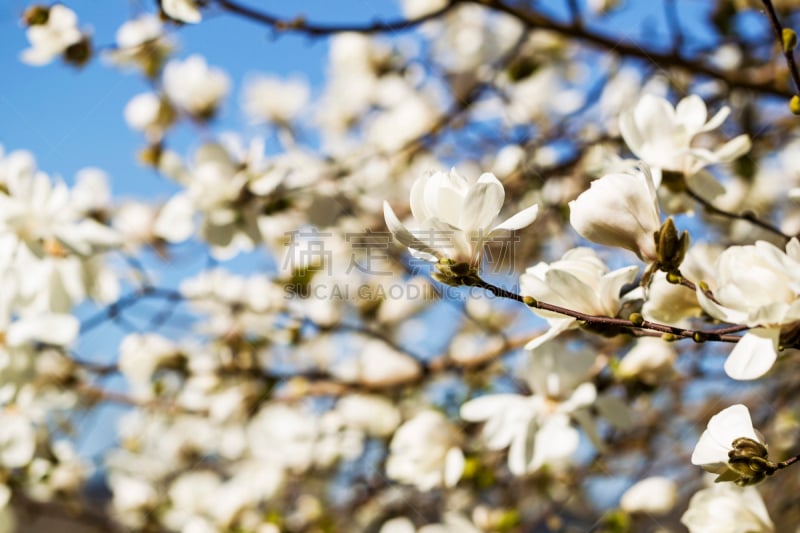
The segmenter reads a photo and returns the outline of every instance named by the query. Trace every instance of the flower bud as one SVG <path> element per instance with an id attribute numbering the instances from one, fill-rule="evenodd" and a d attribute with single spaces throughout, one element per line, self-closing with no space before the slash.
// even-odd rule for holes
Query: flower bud
<path id="1" fill-rule="evenodd" d="M 795 115 L 800 115 L 800 96 L 796 95 L 794 95 L 791 99 L 789 103 L 790 111 Z"/>
<path id="2" fill-rule="evenodd" d="M 656 245 L 659 269 L 669 273 L 676 273 L 686 254 L 690 241 L 688 232 L 684 231 L 679 235 L 672 218 L 670 216 L 664 223 L 658 231 L 654 233 L 654 239 Z"/>
<path id="3" fill-rule="evenodd" d="M 784 53 L 788 53 L 794 50 L 797 45 L 797 35 L 795 31 L 789 28 L 783 28 L 782 33 L 782 44 Z"/>
<path id="4" fill-rule="evenodd" d="M 773 474 L 777 469 L 777 465 L 769 460 L 766 446 L 762 443 L 747 437 L 740 437 L 733 441 L 732 448 L 728 453 L 728 463 L 730 470 L 739 476 L 732 480 L 739 486 L 745 486 L 759 483 L 766 477 Z"/>
<path id="5" fill-rule="evenodd" d="M 48 23 L 50 8 L 42 5 L 35 5 L 28 8 L 23 15 L 23 21 L 26 26 L 31 27 L 29 26 L 44 25 Z"/>

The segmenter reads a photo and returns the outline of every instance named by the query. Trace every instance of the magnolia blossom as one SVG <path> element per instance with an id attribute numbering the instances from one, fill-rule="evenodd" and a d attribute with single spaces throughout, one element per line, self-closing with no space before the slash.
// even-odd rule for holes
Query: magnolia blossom
<path id="1" fill-rule="evenodd" d="M 470 400 L 462 405 L 460 412 L 462 418 L 471 422 L 485 422 L 482 435 L 487 447 L 492 450 L 508 449 L 508 469 L 515 475 L 523 475 L 537 470 L 545 465 L 558 466 L 568 463 L 579 445 L 579 432 L 570 424 L 570 417 L 583 408 L 591 406 L 597 397 L 594 384 L 585 381 L 595 361 L 595 355 L 585 350 L 565 353 L 551 343 L 531 351 L 525 378 L 534 394 L 530 396 L 515 394 L 490 394 Z"/>
<path id="2" fill-rule="evenodd" d="M 54 4 L 47 12 L 46 22 L 42 24 L 33 24 L 27 29 L 26 34 L 32 47 L 22 52 L 21 58 L 24 63 L 37 66 L 47 64 L 60 55 L 70 46 L 75 44 L 82 39 L 82 35 L 77 26 L 78 20 L 74 11 L 61 4 Z"/>
<path id="3" fill-rule="evenodd" d="M 664 515 L 668 513 L 674 508 L 677 498 L 677 485 L 673 480 L 658 476 L 653 476 L 640 481 L 631 486 L 622 496 L 620 502 L 620 508 L 629 513 L 646 513 L 652 515 Z"/>
<path id="4" fill-rule="evenodd" d="M 163 10 L 170 18 L 186 23 L 197 23 L 202 20 L 202 16 L 197 4 L 196 0 L 161 0 L 161 6 Z"/>
<path id="5" fill-rule="evenodd" d="M 695 136 L 719 128 L 731 111 L 728 107 L 724 107 L 708 120 L 706 105 L 700 97 L 691 95 L 683 99 L 674 107 L 665 99 L 652 95 L 644 95 L 633 110 L 622 113 L 620 117 L 620 129 L 623 137 L 628 146 L 635 155 L 654 168 L 660 183 L 660 170 L 678 171 L 688 176 L 695 174 L 706 165 L 731 161 L 749 151 L 751 143 L 749 137 L 744 133 L 713 150 L 690 146 Z"/>
<path id="6" fill-rule="evenodd" d="M 709 420 L 707 428 L 701 436 L 693 452 L 691 459 L 692 464 L 701 466 L 707 471 L 719 474 L 718 481 L 739 479 L 735 472 L 731 472 L 730 459 L 729 453 L 734 449 L 734 441 L 740 438 L 746 438 L 763 444 L 763 438 L 759 436 L 753 427 L 750 415 L 747 407 L 741 404 L 737 404 L 720 411 Z"/>
<path id="7" fill-rule="evenodd" d="M 727 374 L 734 379 L 747 380 L 758 378 L 766 373 L 775 362 L 782 330 L 790 331 L 800 319 L 800 241 L 793 239 L 787 244 L 786 253 L 768 242 L 758 241 L 753 245 L 728 247 L 716 261 L 716 279 L 712 298 L 698 287 L 697 298 L 703 309 L 713 317 L 726 322 L 745 325 L 751 328 L 738 342 L 726 361 L 724 368 Z"/>
<path id="8" fill-rule="evenodd" d="M 615 317 L 620 309 L 620 292 L 623 286 L 632 282 L 637 275 L 638 267 L 634 266 L 625 267 L 611 272 L 594 251 L 588 248 L 576 248 L 565 253 L 561 260 L 548 264 L 543 262 L 529 268 L 520 277 L 521 294 L 552 304 L 594 315 Z M 547 320 L 550 327 L 547 333 L 532 340 L 525 348 L 532 349 L 555 337 L 566 330 L 578 327 L 578 321 L 570 317 L 547 311 L 532 309 L 533 312 Z"/>
<path id="9" fill-rule="evenodd" d="M 437 411 L 427 410 L 419 413 L 398 428 L 393 437 L 389 449 L 390 453 L 386 465 L 386 473 L 389 478 L 405 483 L 416 485 L 419 490 L 426 491 L 438 486 L 454 487 L 463 473 L 465 459 L 459 445 L 461 437 L 456 427 L 442 414 Z"/>
<path id="10" fill-rule="evenodd" d="M 209 68 L 204 58 L 199 55 L 193 55 L 183 61 L 175 60 L 169 62 L 164 69 L 163 78 L 164 89 L 169 99 L 179 107 L 196 116 L 207 117 L 213 115 L 229 89 L 230 81 L 227 75 L 222 70 L 215 68 Z"/>
<path id="11" fill-rule="evenodd" d="M 36 436 L 34 428 L 30 420 L 18 410 L 4 409 L 0 414 L 0 464 L 7 468 L 17 468 L 22 467 L 30 463 L 34 456 L 36 445 Z"/>
<path id="12" fill-rule="evenodd" d="M 166 57 L 172 49 L 172 44 L 164 35 L 163 25 L 157 16 L 150 14 L 143 14 L 122 24 L 116 34 L 117 49 L 109 52 L 108 56 L 111 61 L 120 65 L 137 65 L 148 75 L 152 77 L 156 75 Z"/>
<path id="13" fill-rule="evenodd" d="M 642 260 L 653 261 L 658 257 L 654 235 L 661 227 L 660 212 L 655 188 L 649 168 L 642 164 L 639 168 L 627 172 L 606 175 L 592 182 L 589 190 L 585 191 L 575 200 L 570 202 L 570 222 L 573 227 L 582 237 L 599 244 L 624 248 L 633 252 Z"/>
<path id="14" fill-rule="evenodd" d="M 668 281 L 665 272 L 656 272 L 652 277 L 642 309 L 642 315 L 648 320 L 681 327 L 687 327 L 688 318 L 702 315 L 703 311 L 694 292 L 686 290 L 686 287 Z M 716 288 L 714 277 L 714 264 L 724 248 L 720 245 L 705 243 L 699 243 L 689 248 L 680 267 L 681 274 L 689 280 L 704 280 L 712 290 Z"/>
<path id="15" fill-rule="evenodd" d="M 691 498 L 689 507 L 681 518 L 681 523 L 688 528 L 690 533 L 771 533 L 775 530 L 761 495 L 754 487 L 739 487 L 729 484 L 716 484 L 698 492 Z"/>
<path id="16" fill-rule="evenodd" d="M 157 94 L 150 92 L 135 95 L 126 105 L 124 109 L 124 116 L 127 123 L 132 129 L 144 132 L 150 141 L 157 142 L 162 138 L 165 131 L 171 125 L 175 118 L 175 113 L 169 104 Z"/>
<path id="17" fill-rule="evenodd" d="M 466 180 L 453 168 L 449 173 L 437 172 L 419 177 L 413 184 L 410 195 L 410 209 L 415 220 L 427 233 L 430 244 L 426 243 L 423 235 L 417 237 L 401 223 L 388 202 L 384 202 L 384 215 L 388 227 L 398 241 L 407 246 L 412 254 L 421 259 L 435 261 L 446 257 L 460 263 L 467 263 L 474 266 L 479 264 L 484 242 L 494 233 L 503 230 L 516 230 L 527 226 L 534 221 L 538 212 L 538 205 L 531 205 L 498 225 L 493 225 L 502 207 L 505 196 L 504 187 L 493 174 L 484 173 L 475 181 Z M 436 244 L 444 240 L 449 241 L 443 246 Z"/>
<path id="18" fill-rule="evenodd" d="M 244 90 L 242 106 L 247 115 L 256 122 L 275 122 L 283 124 L 290 122 L 301 112 L 308 102 L 310 91 L 308 84 L 302 80 L 285 80 L 264 76 L 259 76 L 247 81 Z"/>

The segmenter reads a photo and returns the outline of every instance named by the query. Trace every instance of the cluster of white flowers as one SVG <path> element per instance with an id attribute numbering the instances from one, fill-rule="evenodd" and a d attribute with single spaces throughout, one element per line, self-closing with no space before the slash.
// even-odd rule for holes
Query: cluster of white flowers
<path id="1" fill-rule="evenodd" d="M 160 0 L 156 12 L 141 12 L 120 26 L 106 59 L 145 78 L 150 90 L 133 96 L 123 110 L 126 124 L 145 138 L 139 160 L 178 189 L 160 204 L 132 199 L 113 204 L 107 178 L 98 168 L 80 171 L 71 186 L 40 171 L 28 152 L 0 153 L 0 512 L 13 505 L 16 492 L 34 501 L 73 500 L 93 473 L 69 439 L 71 410 L 109 400 L 131 407 L 118 421 L 118 442 L 103 458 L 113 518 L 130 529 L 193 532 L 330 530 L 345 522 L 385 533 L 509 531 L 525 513 L 561 527 L 543 493 L 569 512 L 570 492 L 606 452 L 627 460 L 637 454 L 642 441 L 622 442 L 635 417 L 650 418 L 648 430 L 673 429 L 689 419 L 687 378 L 715 372 L 740 381 L 762 378 L 779 363 L 779 353 L 800 345 L 800 241 L 768 220 L 756 224 L 767 236 L 737 227 L 724 234 L 701 233 L 701 209 L 752 223 L 755 214 L 726 212 L 728 205 L 774 208 L 778 194 L 799 184 L 769 185 L 767 174 L 726 179 L 726 166 L 751 151 L 751 137 L 720 130 L 732 111 L 725 105 L 713 114 L 697 93 L 671 102 L 665 84 L 640 87 L 643 76 L 624 65 L 595 64 L 553 24 L 545 31 L 507 7 L 454 2 L 402 0 L 402 12 L 410 19 L 445 12 L 419 26 L 414 40 L 374 38 L 367 32 L 331 32 L 326 85 L 319 90 L 302 76 L 249 73 L 238 98 L 245 120 L 262 135 L 249 138 L 216 132 L 218 121 L 230 118 L 225 102 L 238 80 L 192 51 L 176 57 L 178 29 L 217 12 L 251 17 L 256 8 L 203 0 Z M 648 471 L 628 485 L 608 519 L 632 520 L 679 515 L 690 532 L 776 530 L 756 485 L 797 460 L 774 461 L 746 406 L 738 403 L 711 416 L 690 460 L 718 477 L 691 497 L 678 487 L 679 473 Z M 61 58 L 79 67 L 92 57 L 91 39 L 71 8 L 34 6 L 23 15 L 29 47 L 19 57 L 31 66 Z M 113 363 L 101 365 L 79 357 L 81 335 L 107 319 L 119 326 Z M 186 242 L 201 245 L 210 265 L 175 283 L 173 274 L 150 273 L 151 260 L 173 259 Z M 503 259 L 521 273 L 516 291 L 503 289 L 494 255 L 504 237 L 524 256 Z M 150 297 L 165 300 L 146 327 L 125 320 L 125 311 Z M 708 340 L 734 344 L 724 364 L 691 360 Z M 279 30 L 326 34 L 326 26 L 261 14 Z M 586 87 L 595 75 L 614 75 L 596 104 Z M 520 316 L 475 294 L 481 292 L 526 306 Z M 450 147 L 464 141 L 484 150 L 459 162 Z M 202 130 L 201 141 L 181 146 L 184 124 Z M 431 497 L 439 511 L 410 513 L 418 498 Z M 692 243 L 682 227 L 725 244 Z M 578 124 L 599 113 L 617 124 Z M 612 10 L 617 2 L 592 1 L 592 12 Z M 474 289 L 463 306 L 444 299 Z M 543 323 L 547 329 L 519 332 L 517 324 Z M 683 405 L 675 420 L 657 420 L 676 405 Z M 789 152 L 781 164 L 800 176 Z M 458 311 L 458 319 L 439 319 L 444 308 Z M 715 90 L 687 84 L 704 97 Z M 356 510 L 339 523 L 336 510 Z M 122 384 L 105 384 L 108 373 Z"/>

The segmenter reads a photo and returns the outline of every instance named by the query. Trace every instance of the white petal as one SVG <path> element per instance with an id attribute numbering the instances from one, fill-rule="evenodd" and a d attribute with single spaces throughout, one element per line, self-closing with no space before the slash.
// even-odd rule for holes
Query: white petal
<path id="1" fill-rule="evenodd" d="M 428 246 L 415 237 L 400 221 L 391 207 L 388 202 L 384 201 L 384 217 L 388 228 L 399 242 L 408 248 L 413 256 L 431 262 L 435 262 L 443 255 L 438 251 L 433 249 Z"/>
<path id="2" fill-rule="evenodd" d="M 538 205 L 534 204 L 526 208 L 507 219 L 500 224 L 494 227 L 491 231 L 493 232 L 497 230 L 509 230 L 509 231 L 521 229 L 528 226 L 536 220 L 538 213 Z"/>
<path id="3" fill-rule="evenodd" d="M 751 330 L 740 339 L 727 359 L 724 366 L 725 371 L 731 378 L 739 380 L 751 380 L 763 376 L 773 365 L 777 357 L 777 350 L 780 332 L 780 328 L 759 328 Z"/>
<path id="4" fill-rule="evenodd" d="M 452 487 L 456 485 L 463 474 L 465 463 L 465 459 L 461 449 L 457 447 L 450 448 L 445 457 L 444 482 L 446 487 Z"/>
<path id="5" fill-rule="evenodd" d="M 459 228 L 465 231 L 482 230 L 488 232 L 491 227 L 492 223 L 499 213 L 503 205 L 505 193 L 503 186 L 492 173 L 483 173 L 478 180 L 469 190 L 463 204 L 459 219 Z"/>
<path id="6" fill-rule="evenodd" d="M 77 337 L 80 326 L 78 321 L 74 316 L 66 314 L 45 313 L 21 318 L 10 325 L 7 332 L 7 343 L 11 346 L 17 346 L 31 342 L 40 342 L 48 344 L 64 346 L 72 343 Z"/>
<path id="7" fill-rule="evenodd" d="M 715 151 L 716 159 L 723 162 L 732 161 L 743 155 L 749 151 L 752 145 L 750 138 L 747 134 L 742 134 L 729 141 Z"/>
<path id="8" fill-rule="evenodd" d="M 676 118 L 678 122 L 683 124 L 686 128 L 687 132 L 692 133 L 701 131 L 706 121 L 707 115 L 707 109 L 705 104 L 699 96 L 695 95 L 691 95 L 682 99 L 676 107 Z"/>
<path id="9" fill-rule="evenodd" d="M 187 194 L 179 193 L 169 200 L 162 208 L 158 215 L 154 224 L 154 233 L 159 236 L 170 242 L 181 242 L 191 237 L 194 231 L 194 208 L 190 199 Z"/>
<path id="10" fill-rule="evenodd" d="M 727 106 L 723 106 L 704 126 L 700 131 L 704 132 L 713 130 L 717 128 L 726 120 L 730 113 L 730 108 Z"/>

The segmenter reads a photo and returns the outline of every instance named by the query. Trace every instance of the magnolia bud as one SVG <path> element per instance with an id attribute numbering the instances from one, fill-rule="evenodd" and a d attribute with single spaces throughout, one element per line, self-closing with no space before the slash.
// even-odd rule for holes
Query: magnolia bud
<path id="1" fill-rule="evenodd" d="M 738 486 L 745 486 L 759 483 L 766 477 L 775 473 L 778 468 L 776 464 L 769 460 L 766 446 L 762 443 L 747 437 L 740 437 L 733 441 L 732 448 L 728 453 L 728 464 L 732 472 L 738 476 L 728 475 Z"/>
<path id="2" fill-rule="evenodd" d="M 50 8 L 45 6 L 35 5 L 28 8 L 23 15 L 23 21 L 26 26 L 44 25 L 48 22 Z"/>
<path id="3" fill-rule="evenodd" d="M 659 269 L 669 273 L 676 273 L 686 254 L 690 241 L 688 232 L 684 231 L 679 235 L 672 218 L 670 217 L 664 223 L 658 231 L 654 233 L 654 238 L 657 250 Z"/>
<path id="4" fill-rule="evenodd" d="M 797 45 L 797 35 L 795 31 L 789 28 L 784 28 L 782 31 L 782 44 L 784 53 L 788 53 L 794 50 Z"/>
<path id="5" fill-rule="evenodd" d="M 796 115 L 800 115 L 800 96 L 796 95 L 794 95 L 791 99 L 789 103 L 789 106 L 792 113 Z"/>

